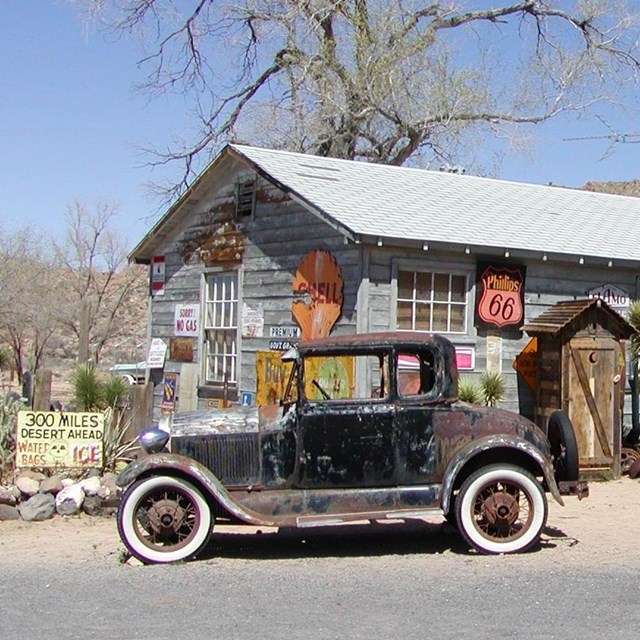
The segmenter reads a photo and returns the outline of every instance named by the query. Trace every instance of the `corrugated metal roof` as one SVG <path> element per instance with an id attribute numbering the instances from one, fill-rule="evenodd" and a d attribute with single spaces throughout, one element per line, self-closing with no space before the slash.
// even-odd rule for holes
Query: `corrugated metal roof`
<path id="1" fill-rule="evenodd" d="M 549 333 L 554 336 L 579 316 L 592 307 L 599 306 L 607 313 L 611 315 L 614 319 L 619 324 L 622 331 L 627 336 L 635 331 L 624 318 L 603 301 L 596 299 L 582 299 L 578 300 L 562 301 L 545 310 L 540 316 L 522 326 L 522 330 L 530 334 L 545 333 Z"/>
<path id="2" fill-rule="evenodd" d="M 493 247 L 634 261 L 640 260 L 640 198 L 618 196 L 557 187 L 518 183 L 479 177 L 337 159 L 230 144 L 233 150 L 327 219 L 355 235 L 377 236 L 405 240 L 453 243 L 478 247 Z"/>

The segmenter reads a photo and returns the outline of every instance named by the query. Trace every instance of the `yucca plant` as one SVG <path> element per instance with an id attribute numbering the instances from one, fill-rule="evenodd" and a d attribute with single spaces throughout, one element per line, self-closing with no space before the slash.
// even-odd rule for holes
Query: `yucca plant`
<path id="1" fill-rule="evenodd" d="M 460 401 L 467 402 L 471 404 L 481 404 L 483 401 L 483 390 L 479 382 L 472 378 L 464 377 L 459 379 L 458 390 L 458 397 Z"/>
<path id="2" fill-rule="evenodd" d="M 131 388 L 129 384 L 121 377 L 115 376 L 111 376 L 104 382 L 103 389 L 104 399 L 107 407 L 117 408 L 121 409 L 127 406 L 130 398 Z"/>
<path id="3" fill-rule="evenodd" d="M 495 372 L 484 371 L 480 378 L 480 385 L 482 389 L 483 402 L 488 406 L 495 406 L 504 399 L 505 393 L 504 377 L 499 372 Z"/>
<path id="4" fill-rule="evenodd" d="M 133 413 L 124 411 L 114 407 L 109 407 L 104 411 L 105 423 L 103 442 L 103 463 L 105 471 L 115 471 L 119 462 L 129 462 L 132 458 L 129 454 L 137 445 L 135 440 L 127 440 L 126 438 L 133 419 Z"/>
<path id="5" fill-rule="evenodd" d="M 72 382 L 75 393 L 76 406 L 78 411 L 86 411 L 91 412 L 100 410 L 105 408 L 106 404 L 104 392 L 104 385 L 98 373 L 92 365 L 88 363 L 78 364 L 72 376 Z"/>

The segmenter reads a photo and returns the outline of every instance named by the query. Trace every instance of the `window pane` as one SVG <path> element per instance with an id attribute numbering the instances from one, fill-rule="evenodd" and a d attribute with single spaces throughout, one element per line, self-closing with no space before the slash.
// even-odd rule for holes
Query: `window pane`
<path id="1" fill-rule="evenodd" d="M 416 304 L 416 312 L 415 329 L 421 331 L 430 331 L 431 329 L 430 324 L 431 304 Z"/>
<path id="2" fill-rule="evenodd" d="M 225 382 L 232 383 L 237 383 L 237 347 L 236 343 L 237 333 L 237 272 L 231 273 L 219 273 L 208 275 L 206 283 L 205 318 L 205 382 L 220 384 Z"/>
<path id="3" fill-rule="evenodd" d="M 434 300 L 444 301 L 448 301 L 449 297 L 449 274 L 441 274 L 439 273 L 434 275 Z"/>
<path id="4" fill-rule="evenodd" d="M 444 304 L 433 304 L 433 322 L 432 331 L 437 332 L 444 332 L 448 331 L 448 305 Z"/>
<path id="5" fill-rule="evenodd" d="M 466 332 L 466 319 L 468 299 L 467 276 L 458 274 L 438 273 L 428 271 L 414 272 L 400 271 L 398 275 L 397 322 L 398 329 L 448 333 L 449 332 L 462 333 Z"/>
<path id="6" fill-rule="evenodd" d="M 432 298 L 432 274 L 428 272 L 418 272 L 416 275 L 416 299 L 426 301 L 430 301 Z"/>
<path id="7" fill-rule="evenodd" d="M 398 271 L 398 299 L 413 299 L 414 272 Z"/>
<path id="8" fill-rule="evenodd" d="M 398 329 L 403 330 L 409 330 L 413 329 L 412 324 L 413 306 L 411 302 L 398 302 L 397 313 L 397 325 Z"/>
<path id="9" fill-rule="evenodd" d="M 451 302 L 465 302 L 466 294 L 466 277 L 457 275 L 451 275 Z"/>
<path id="10" fill-rule="evenodd" d="M 465 307 L 462 305 L 451 305 L 450 326 L 450 331 L 455 332 L 465 332 Z"/>

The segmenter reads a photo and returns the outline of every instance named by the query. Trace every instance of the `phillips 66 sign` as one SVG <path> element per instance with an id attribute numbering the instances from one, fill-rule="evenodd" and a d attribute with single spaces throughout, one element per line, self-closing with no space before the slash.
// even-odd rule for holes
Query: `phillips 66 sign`
<path id="1" fill-rule="evenodd" d="M 516 328 L 521 325 L 524 317 L 524 296 L 525 274 L 526 268 L 523 266 L 487 263 L 478 263 L 477 268 L 476 307 L 476 315 L 477 323 L 501 328 L 510 327 Z"/>

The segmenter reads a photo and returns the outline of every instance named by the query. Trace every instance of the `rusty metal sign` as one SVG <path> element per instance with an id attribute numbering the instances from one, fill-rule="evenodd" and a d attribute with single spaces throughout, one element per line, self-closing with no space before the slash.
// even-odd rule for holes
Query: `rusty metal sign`
<path id="1" fill-rule="evenodd" d="M 292 302 L 292 316 L 300 327 L 302 340 L 327 337 L 340 316 L 342 311 L 344 283 L 341 270 L 332 254 L 326 251 L 316 250 L 308 253 L 299 264 L 293 282 L 293 293 L 306 299 Z"/>
<path id="2" fill-rule="evenodd" d="M 513 363 L 513 367 L 526 383 L 533 391 L 537 391 L 537 342 L 537 338 L 533 337 L 527 344 L 520 354 L 516 357 Z"/>
<path id="3" fill-rule="evenodd" d="M 189 362 L 193 362 L 194 357 L 193 354 L 193 339 L 189 338 L 170 338 L 170 360 L 174 361 Z"/>

